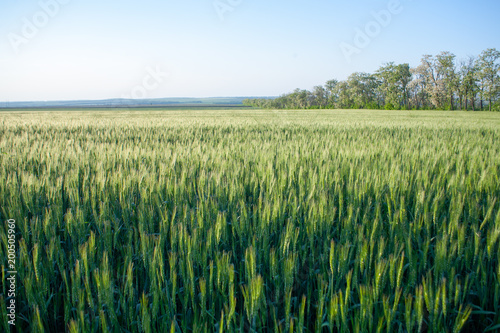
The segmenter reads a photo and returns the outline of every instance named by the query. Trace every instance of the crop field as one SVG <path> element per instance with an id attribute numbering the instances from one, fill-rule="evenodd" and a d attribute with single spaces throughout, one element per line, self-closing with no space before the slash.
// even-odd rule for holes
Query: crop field
<path id="1" fill-rule="evenodd" d="M 126 110 L 109 111 L 0 111 L 0 262 L 2 270 L 0 302 L 1 332 L 11 330 L 7 322 L 8 290 L 8 219 L 15 220 L 16 326 L 18 332 L 490 332 L 500 331 L 500 113 L 336 110 L 206 110 L 202 111 Z"/>

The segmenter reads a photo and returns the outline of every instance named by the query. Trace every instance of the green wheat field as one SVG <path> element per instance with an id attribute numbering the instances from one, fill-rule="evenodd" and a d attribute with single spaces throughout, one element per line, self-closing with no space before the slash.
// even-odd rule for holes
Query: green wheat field
<path id="1" fill-rule="evenodd" d="M 456 332 L 500 331 L 500 113 L 419 111 L 317 110 L 278 111 L 266 110 L 125 110 L 0 112 L 0 195 L 2 288 L 0 296 L 1 331 L 7 332 L 7 219 L 16 219 L 17 332 Z"/>

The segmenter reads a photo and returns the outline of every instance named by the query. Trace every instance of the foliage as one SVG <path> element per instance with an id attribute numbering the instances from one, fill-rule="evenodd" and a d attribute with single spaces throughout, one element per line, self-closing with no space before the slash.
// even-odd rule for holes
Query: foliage
<path id="1" fill-rule="evenodd" d="M 0 114 L 1 155 L 0 218 L 17 220 L 18 320 L 17 331 L 86 332 L 117 331 L 144 332 L 301 331 L 307 332 L 396 331 L 480 331 L 497 328 L 500 321 L 500 152 L 500 117 L 494 114 L 386 111 L 300 111 L 279 115 L 270 111 L 121 111 L 111 112 L 16 112 Z M 1 284 L 0 317 L 6 318 L 6 284 Z M 2 223 L 0 257 L 6 258 L 6 225 Z"/>
<path id="2" fill-rule="evenodd" d="M 496 102 L 500 101 L 500 52 L 495 49 L 488 49 L 476 58 L 472 57 L 457 63 L 455 55 L 449 52 L 442 52 L 436 56 L 424 55 L 419 66 L 411 69 L 409 64 L 396 64 L 392 62 L 383 65 L 374 74 L 364 73 L 353 73 L 344 81 L 330 80 L 324 86 L 315 86 L 312 92 L 298 89 L 289 94 L 285 94 L 274 100 L 264 99 L 247 99 L 242 102 L 246 105 L 263 108 L 278 109 L 328 108 L 355 109 L 363 108 L 392 110 L 397 109 L 423 109 L 452 110 L 459 109 L 464 110 L 475 109 L 494 111 Z"/>

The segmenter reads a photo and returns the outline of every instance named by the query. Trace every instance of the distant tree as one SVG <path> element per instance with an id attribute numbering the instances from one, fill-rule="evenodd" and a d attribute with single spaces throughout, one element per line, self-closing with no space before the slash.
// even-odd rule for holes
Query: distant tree
<path id="1" fill-rule="evenodd" d="M 351 107 L 358 108 L 364 108 L 369 107 L 374 105 L 375 99 L 375 92 L 377 84 L 375 77 L 370 74 L 366 73 L 352 73 L 347 80 L 349 91 L 351 95 L 352 103 Z"/>
<path id="2" fill-rule="evenodd" d="M 314 86 L 312 94 L 313 100 L 312 104 L 321 108 L 326 107 L 328 103 L 328 96 L 327 91 L 323 86 L 319 85 L 320 86 Z"/>
<path id="3" fill-rule="evenodd" d="M 389 63 L 385 64 L 378 69 L 375 74 L 379 82 L 378 89 L 381 99 L 382 103 L 385 108 L 394 108 L 394 106 L 398 104 L 397 97 L 395 73 L 396 72 L 394 62 Z"/>
<path id="4" fill-rule="evenodd" d="M 399 86 L 402 98 L 402 104 L 404 105 L 405 109 L 409 109 L 409 85 L 412 80 L 412 75 L 409 63 L 402 64 L 398 65 L 397 64 L 396 73 L 397 82 Z"/>
<path id="5" fill-rule="evenodd" d="M 436 70 L 439 82 L 440 90 L 445 94 L 443 95 L 448 96 L 449 106 L 452 111 L 454 108 L 454 97 L 456 92 L 458 88 L 458 82 L 455 67 L 455 60 L 456 56 L 449 52 L 442 52 L 436 56 L 435 63 Z M 447 102 L 442 101 L 442 106 L 446 105 Z"/>
<path id="6" fill-rule="evenodd" d="M 429 73 L 427 65 L 422 62 L 420 65 L 415 68 L 412 68 L 411 71 L 413 75 L 413 81 L 408 85 L 412 92 L 412 104 L 416 106 L 414 107 L 427 109 L 431 106 L 430 97 L 430 92 L 432 84 L 431 77 Z"/>
<path id="7" fill-rule="evenodd" d="M 443 84 L 442 77 L 442 72 L 438 69 L 438 65 L 435 58 L 431 55 L 424 55 L 421 61 L 422 73 L 427 76 L 426 80 L 428 81 L 427 90 L 430 100 L 434 107 L 440 109 L 444 108 L 446 100 L 446 93 L 445 88 Z"/>
<path id="8" fill-rule="evenodd" d="M 476 62 L 475 57 L 471 56 L 467 59 L 462 61 L 460 64 L 458 72 L 459 78 L 459 92 L 460 104 L 464 103 L 463 109 L 468 110 L 469 108 L 469 99 L 472 110 L 475 110 L 475 98 L 478 93 L 477 70 Z"/>
<path id="9" fill-rule="evenodd" d="M 357 72 L 350 75 L 345 81 L 331 80 L 327 81 L 324 86 L 319 85 L 314 87 L 312 91 L 304 90 L 298 88 L 273 100 L 265 99 L 257 99 L 245 100 L 243 104 L 266 108 L 294 108 L 298 109 L 331 107 L 336 108 L 369 108 L 406 109 L 415 108 L 422 109 L 470 109 L 475 110 L 477 97 L 481 97 L 479 105 L 483 110 L 483 100 L 488 100 L 489 109 L 500 108 L 500 52 L 495 49 L 487 49 L 477 58 L 471 57 L 456 63 L 456 56 L 449 52 L 442 52 L 436 56 L 424 55 L 417 67 L 411 69 L 409 64 L 396 64 L 392 62 L 384 64 L 374 74 Z"/>
<path id="10" fill-rule="evenodd" d="M 341 81 L 336 85 L 335 89 L 335 93 L 338 97 L 337 99 L 336 108 L 344 109 L 347 108 L 352 108 L 353 104 L 354 104 L 350 90 L 349 84 L 345 81 Z"/>
<path id="11" fill-rule="evenodd" d="M 302 90 L 298 88 L 294 90 L 294 91 L 290 96 L 291 100 L 292 108 L 304 109 L 308 107 L 310 104 L 310 100 L 309 95 L 310 97 L 310 92 L 306 90 Z"/>
<path id="12" fill-rule="evenodd" d="M 455 70 L 455 55 L 449 52 L 442 52 L 435 57 L 428 55 L 424 55 L 421 61 L 421 65 L 417 69 L 420 75 L 425 77 L 426 87 L 427 92 L 430 98 L 431 103 L 438 109 L 443 109 L 448 105 L 452 110 L 454 107 L 454 98 L 457 88 L 457 78 Z"/>
<path id="13" fill-rule="evenodd" d="M 500 51 L 493 48 L 483 51 L 477 60 L 478 74 L 479 79 L 481 83 L 481 99 L 487 99 L 489 103 L 489 110 L 492 111 L 493 102 L 497 97 L 499 92 L 500 86 L 500 80 L 499 76 L 500 64 L 498 61 L 500 58 Z"/>
<path id="14" fill-rule="evenodd" d="M 464 60 L 460 60 L 457 64 L 457 91 L 459 100 L 458 103 L 458 109 L 463 110 L 464 108 L 464 101 L 466 98 L 466 90 L 463 82 L 464 80 L 464 68 L 466 65 L 466 61 Z"/>
<path id="15" fill-rule="evenodd" d="M 328 105 L 330 106 L 334 106 L 336 105 L 338 96 L 334 93 L 336 93 L 336 86 L 338 85 L 339 81 L 335 79 L 334 79 L 326 82 L 325 87 L 327 93 L 328 99 Z"/>
<path id="16" fill-rule="evenodd" d="M 273 99 L 272 106 L 274 108 L 281 109 L 288 108 L 289 103 L 288 100 L 288 95 L 286 94 L 284 94 L 282 95 L 274 100 Z"/>
<path id="17" fill-rule="evenodd" d="M 377 70 L 375 75 L 379 81 L 378 89 L 383 99 L 386 108 L 409 108 L 409 84 L 412 78 L 412 75 L 409 64 L 405 64 L 395 65 L 394 62 L 390 62 L 381 67 Z"/>

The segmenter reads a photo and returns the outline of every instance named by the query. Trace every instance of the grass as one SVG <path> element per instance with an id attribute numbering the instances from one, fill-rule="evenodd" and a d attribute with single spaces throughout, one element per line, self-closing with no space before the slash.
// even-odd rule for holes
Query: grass
<path id="1" fill-rule="evenodd" d="M 495 331 L 500 323 L 500 114 L 464 112 L 344 111 L 276 111 L 242 110 L 197 111 L 125 110 L 76 112 L 0 112 L 0 212 L 2 221 L 12 218 L 17 220 L 18 320 L 17 331 L 124 332 L 224 332 L 228 331 L 325 332 L 426 332 Z M 1 225 L 0 257 L 7 258 L 7 222 Z M 1 284 L 0 315 L 6 318 L 6 283 Z M 8 268 L 2 260 L 3 282 Z"/>

